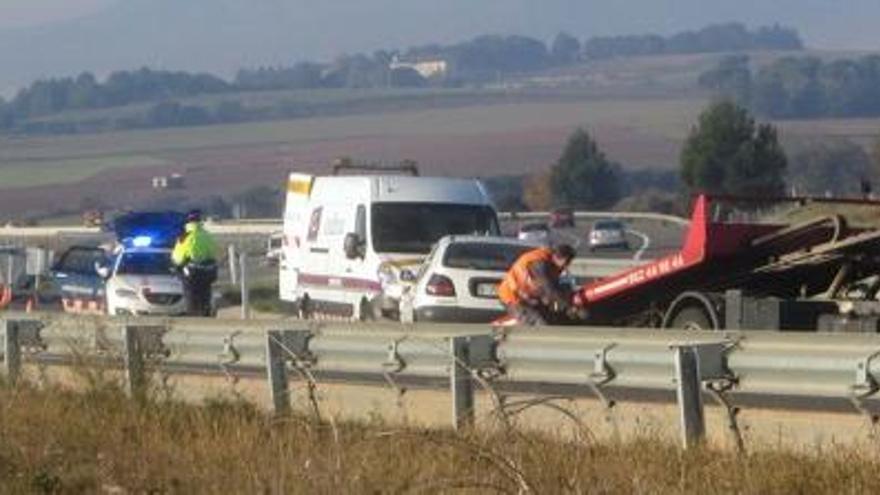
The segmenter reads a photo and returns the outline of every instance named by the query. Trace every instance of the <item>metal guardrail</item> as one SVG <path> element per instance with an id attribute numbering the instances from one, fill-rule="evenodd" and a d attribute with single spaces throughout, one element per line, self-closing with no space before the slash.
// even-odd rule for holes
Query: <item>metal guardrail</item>
<path id="1" fill-rule="evenodd" d="M 688 226 L 690 222 L 689 219 L 684 218 L 673 215 L 647 212 L 628 212 L 606 211 L 575 211 L 574 215 L 576 219 L 605 219 L 610 218 L 634 220 L 647 220 L 672 223 L 681 226 Z M 502 212 L 498 214 L 500 220 L 548 220 L 551 214 L 550 212 Z"/>
<path id="2" fill-rule="evenodd" d="M 283 228 L 281 219 L 248 219 L 241 221 L 230 221 L 206 222 L 206 229 L 213 233 L 221 235 L 269 235 Z M 100 228 L 75 226 L 38 227 L 19 227 L 1 226 L 0 231 L 0 238 L 52 237 L 57 236 L 94 236 L 102 234 Z M 671 215 L 652 213 L 628 212 L 596 212 L 580 211 L 575 213 L 575 217 L 579 219 L 600 218 L 613 218 L 639 220 L 648 220 L 673 223 L 682 226 L 689 225 L 689 220 Z M 501 212 L 498 217 L 502 220 L 522 219 L 528 220 L 548 219 L 550 212 L 525 212 L 521 213 Z"/>
<path id="3" fill-rule="evenodd" d="M 261 376 L 268 373 L 276 409 L 287 409 L 287 373 L 292 369 L 303 370 L 303 375 L 352 383 L 366 382 L 437 387 L 450 383 L 457 398 L 453 412 L 455 426 L 472 420 L 474 378 L 499 389 L 553 395 L 595 396 L 610 407 L 617 400 L 671 400 L 677 388 L 683 417 L 691 417 L 685 440 L 690 444 L 701 428 L 702 404 L 685 401 L 680 397 L 700 398 L 700 387 L 720 398 L 735 423 L 735 407 L 756 407 L 859 412 L 876 421 L 874 396 L 880 391 L 880 334 L 796 334 L 780 332 L 696 332 L 593 328 L 517 329 L 502 332 L 480 325 L 319 324 L 297 320 L 255 321 L 228 320 L 83 317 L 5 314 L 0 329 L 5 329 L 4 366 L 7 376 L 16 379 L 22 359 L 57 364 L 77 355 L 101 355 L 127 369 L 130 383 L 144 381 L 141 363 L 158 358 L 165 372 Z"/>
<path id="4" fill-rule="evenodd" d="M 61 236 L 68 237 L 100 236 L 105 235 L 109 237 L 113 234 L 94 227 L 0 227 L 0 238 L 40 238 Z M 219 235 L 269 235 L 281 229 L 282 225 L 280 221 L 269 223 L 216 223 L 208 222 L 204 225 L 209 232 Z"/>

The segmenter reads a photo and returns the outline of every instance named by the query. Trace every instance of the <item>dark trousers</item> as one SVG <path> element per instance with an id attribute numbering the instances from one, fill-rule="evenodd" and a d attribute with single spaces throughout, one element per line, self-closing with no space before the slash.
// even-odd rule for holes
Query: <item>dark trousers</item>
<path id="1" fill-rule="evenodd" d="M 187 271 L 190 272 L 183 277 L 185 298 L 187 302 L 187 314 L 191 316 L 212 316 L 212 306 L 211 302 L 212 292 L 211 288 L 213 283 L 216 279 L 216 266 L 206 266 L 190 265 Z"/>
<path id="2" fill-rule="evenodd" d="M 521 326 L 544 326 L 548 324 L 545 313 L 541 308 L 522 304 L 507 305 L 508 314 L 516 318 Z"/>

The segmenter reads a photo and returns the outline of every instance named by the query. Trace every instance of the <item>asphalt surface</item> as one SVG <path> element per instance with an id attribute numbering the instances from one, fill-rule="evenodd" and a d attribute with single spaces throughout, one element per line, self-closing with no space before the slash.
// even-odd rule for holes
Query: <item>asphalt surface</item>
<path id="1" fill-rule="evenodd" d="M 601 249 L 590 252 L 588 243 L 589 233 L 595 221 L 576 221 L 575 228 L 551 229 L 551 240 L 555 242 L 564 242 L 574 245 L 578 251 L 578 257 L 589 258 L 634 259 L 648 260 L 661 257 L 672 253 L 680 249 L 687 228 L 675 223 L 653 220 L 621 220 L 626 229 L 628 244 L 631 249 Z M 505 235 L 516 236 L 521 226 L 535 221 L 510 221 L 502 223 L 502 231 Z"/>

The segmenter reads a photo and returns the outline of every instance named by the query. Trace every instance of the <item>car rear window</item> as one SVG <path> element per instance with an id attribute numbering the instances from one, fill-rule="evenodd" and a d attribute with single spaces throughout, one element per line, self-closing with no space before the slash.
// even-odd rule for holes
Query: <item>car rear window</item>
<path id="1" fill-rule="evenodd" d="M 530 246 L 496 243 L 453 243 L 447 247 L 443 260 L 443 265 L 452 268 L 486 271 L 506 271 L 516 260 L 520 255 L 534 248 Z"/>
<path id="2" fill-rule="evenodd" d="M 594 230 L 622 230 L 623 226 L 621 222 L 615 221 L 599 221 L 594 225 Z"/>
<path id="3" fill-rule="evenodd" d="M 520 232 L 533 232 L 548 231 L 549 227 L 545 224 L 526 224 L 520 228 Z"/>

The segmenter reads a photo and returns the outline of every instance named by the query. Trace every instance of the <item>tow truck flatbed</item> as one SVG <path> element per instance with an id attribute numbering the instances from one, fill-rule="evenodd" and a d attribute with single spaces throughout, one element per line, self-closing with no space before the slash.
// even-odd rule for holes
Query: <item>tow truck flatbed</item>
<path id="1" fill-rule="evenodd" d="M 588 324 L 603 324 L 722 329 L 748 324 L 764 329 L 800 330 L 837 329 L 854 325 L 862 331 L 865 321 L 877 328 L 880 309 L 876 294 L 880 287 L 880 229 L 851 228 L 840 215 L 821 216 L 798 224 L 728 223 L 710 219 L 711 197 L 703 195 L 696 198 L 690 224 L 681 249 L 677 252 L 611 276 L 585 284 L 579 291 L 589 313 Z M 856 307 L 842 303 L 858 301 L 859 314 L 842 313 L 840 308 Z"/>

